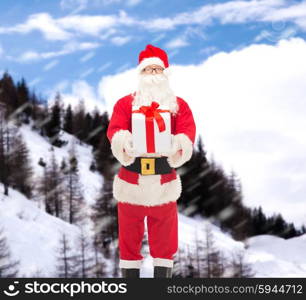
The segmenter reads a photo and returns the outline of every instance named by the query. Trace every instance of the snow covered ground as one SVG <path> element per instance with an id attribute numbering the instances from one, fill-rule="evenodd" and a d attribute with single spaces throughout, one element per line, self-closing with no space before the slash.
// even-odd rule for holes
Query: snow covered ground
<path id="1" fill-rule="evenodd" d="M 56 264 L 56 255 L 62 233 L 66 233 L 69 241 L 75 241 L 81 232 L 78 227 L 65 222 L 44 212 L 38 203 L 31 201 L 17 191 L 11 189 L 8 197 L 3 195 L 3 185 L 0 183 L 0 228 L 4 229 L 13 258 L 20 260 L 20 270 L 23 277 L 31 276 L 35 273 L 42 277 L 47 276 L 54 276 Z M 245 251 L 246 262 L 250 264 L 255 273 L 255 277 L 306 277 L 306 235 L 286 240 L 277 237 L 266 235 L 249 238 L 247 250 L 242 243 L 233 240 L 230 235 L 222 232 L 217 226 L 210 224 L 213 234 L 216 247 L 221 250 L 229 257 L 237 250 Z M 100 174 L 89 171 L 89 166 L 92 160 L 91 148 L 87 145 L 81 145 L 77 143 L 76 148 L 78 156 L 81 182 L 84 188 L 85 201 L 88 205 L 93 203 L 101 187 L 103 180 Z M 46 140 L 31 130 L 29 126 L 22 126 L 21 131 L 29 148 L 32 162 L 36 177 L 42 175 L 42 167 L 36 164 L 41 156 L 46 161 L 50 154 L 50 145 Z M 181 247 L 188 245 L 193 247 L 196 234 L 200 238 L 204 236 L 204 232 L 207 221 L 201 218 L 193 219 L 179 214 L 179 243 Z M 147 248 L 141 271 L 141 277 L 152 277 L 152 260 Z M 60 149 L 55 147 L 55 155 L 59 163 L 63 157 L 68 157 L 68 150 L 74 138 L 65 132 L 64 139 L 69 141 L 68 145 Z M 89 223 L 87 229 L 89 236 L 91 227 Z"/>

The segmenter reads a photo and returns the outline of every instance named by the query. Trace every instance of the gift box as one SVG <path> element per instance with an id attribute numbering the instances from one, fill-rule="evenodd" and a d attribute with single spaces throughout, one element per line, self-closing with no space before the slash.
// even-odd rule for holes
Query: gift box
<path id="1" fill-rule="evenodd" d="M 170 151 L 171 147 L 171 116 L 168 107 L 161 105 L 154 101 L 153 101 L 150 106 L 132 106 L 132 136 L 133 146 L 137 154 L 140 155 L 144 153 L 155 153 L 166 152 Z"/>

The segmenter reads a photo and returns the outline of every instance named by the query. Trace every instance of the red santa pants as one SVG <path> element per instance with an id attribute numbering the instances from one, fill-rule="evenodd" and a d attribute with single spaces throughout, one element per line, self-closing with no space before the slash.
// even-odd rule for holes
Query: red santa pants
<path id="1" fill-rule="evenodd" d="M 153 258 L 153 266 L 162 266 L 173 267 L 173 257 L 178 248 L 178 222 L 177 205 L 176 201 L 156 206 L 146 206 L 130 204 L 131 203 L 118 202 L 119 244 L 120 261 L 118 266 L 121 268 L 140 268 L 141 262 L 143 258 L 141 254 L 141 249 L 145 226 L 144 222 L 144 218 L 147 217 L 148 242 L 149 244 L 150 254 Z"/>

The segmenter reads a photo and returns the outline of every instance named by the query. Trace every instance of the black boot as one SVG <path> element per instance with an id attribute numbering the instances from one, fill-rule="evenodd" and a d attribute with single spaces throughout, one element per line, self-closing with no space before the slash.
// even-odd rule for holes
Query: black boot
<path id="1" fill-rule="evenodd" d="M 140 276 L 140 269 L 138 268 L 121 268 L 122 277 L 125 278 L 139 278 Z"/>
<path id="2" fill-rule="evenodd" d="M 154 278 L 172 278 L 172 268 L 168 267 L 160 266 L 155 266 L 154 269 Z"/>

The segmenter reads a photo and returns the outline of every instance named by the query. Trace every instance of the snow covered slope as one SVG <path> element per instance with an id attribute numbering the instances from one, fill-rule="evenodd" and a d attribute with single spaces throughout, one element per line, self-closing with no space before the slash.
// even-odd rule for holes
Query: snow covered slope
<path id="1" fill-rule="evenodd" d="M 103 181 L 103 177 L 96 172 L 91 172 L 89 168 L 92 161 L 93 160 L 91 150 L 92 150 L 92 146 L 85 144 L 80 145 L 78 139 L 71 135 L 61 130 L 61 139 L 69 142 L 68 144 L 60 148 L 54 146 L 54 154 L 59 165 L 63 158 L 68 158 L 68 152 L 73 143 L 75 145 L 76 155 L 78 160 L 78 164 L 80 176 L 80 182 L 82 187 L 85 200 L 88 204 L 93 204 L 99 190 Z M 24 125 L 19 129 L 30 152 L 30 158 L 34 169 L 35 177 L 34 179 L 43 175 L 43 168 L 37 163 L 41 157 L 45 162 L 50 161 L 51 155 L 51 146 L 45 138 L 40 135 L 35 131 L 31 130 L 31 125 Z"/>
<path id="2" fill-rule="evenodd" d="M 252 265 L 253 270 L 257 272 L 256 277 L 306 277 L 306 260 L 305 256 L 306 250 L 306 233 L 304 235 L 286 240 L 281 238 L 269 235 L 263 235 L 250 238 L 248 242 L 249 243 L 249 247 L 246 251 L 248 260 Z"/>
<path id="3" fill-rule="evenodd" d="M 59 247 L 59 242 L 62 234 L 65 233 L 68 240 L 75 240 L 80 233 L 77 227 L 61 220 L 46 213 L 41 209 L 34 202 L 29 200 L 17 191 L 10 189 L 9 196 L 3 196 L 3 184 L 0 184 L 1 195 L 0 198 L 0 228 L 4 228 L 4 233 L 6 237 L 10 251 L 14 260 L 20 260 L 20 269 L 21 277 L 33 277 L 35 273 L 39 273 L 41 277 L 52 276 L 55 271 L 56 255 L 56 248 Z"/>

